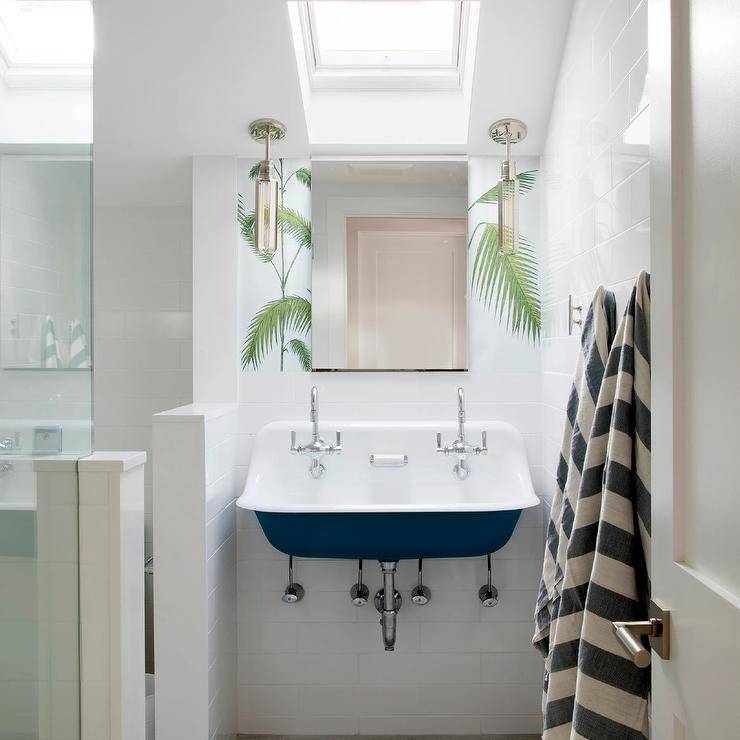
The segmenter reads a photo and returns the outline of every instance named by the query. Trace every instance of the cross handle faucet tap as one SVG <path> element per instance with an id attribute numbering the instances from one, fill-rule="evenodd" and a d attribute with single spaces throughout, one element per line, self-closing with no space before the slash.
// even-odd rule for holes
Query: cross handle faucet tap
<path id="1" fill-rule="evenodd" d="M 467 461 L 469 457 L 488 453 L 486 431 L 481 431 L 481 446 L 476 446 L 468 442 L 465 437 L 465 417 L 464 392 L 462 387 L 458 387 L 457 391 L 458 407 L 458 436 L 454 441 L 448 444 L 443 444 L 441 431 L 436 434 L 436 448 L 438 453 L 455 456 L 458 461 L 452 470 L 458 479 L 464 480 L 469 477 L 471 470 Z"/>
<path id="2" fill-rule="evenodd" d="M 311 460 L 309 474 L 315 479 L 321 478 L 326 469 L 321 460 L 324 455 L 340 454 L 342 451 L 340 430 L 335 432 L 335 444 L 327 444 L 320 435 L 319 428 L 318 401 L 317 387 L 313 385 L 310 396 L 310 412 L 309 417 L 312 427 L 312 433 L 311 440 L 304 444 L 298 444 L 296 431 L 291 431 L 291 437 L 290 452 L 299 455 L 308 455 Z"/>

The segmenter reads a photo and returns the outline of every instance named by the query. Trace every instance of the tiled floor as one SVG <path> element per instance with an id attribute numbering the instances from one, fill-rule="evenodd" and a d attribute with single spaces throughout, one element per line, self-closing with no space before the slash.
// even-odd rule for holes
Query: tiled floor
<path id="1" fill-rule="evenodd" d="M 297 735 L 284 736 L 270 735 L 238 735 L 239 740 L 540 740 L 540 736 L 531 734 L 499 735 L 463 735 L 445 736 L 439 735 L 411 736 L 369 735 L 337 736 L 319 736 Z"/>

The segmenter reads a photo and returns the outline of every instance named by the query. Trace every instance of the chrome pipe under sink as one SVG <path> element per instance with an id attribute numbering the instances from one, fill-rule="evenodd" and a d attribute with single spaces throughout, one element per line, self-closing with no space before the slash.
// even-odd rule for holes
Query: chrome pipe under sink
<path id="1" fill-rule="evenodd" d="M 395 651 L 396 636 L 397 614 L 400 609 L 402 601 L 400 593 L 395 588 L 395 575 L 397 567 L 397 561 L 379 561 L 383 575 L 383 588 L 376 593 L 375 600 L 375 605 L 381 616 L 380 622 L 383 643 L 385 651 Z"/>

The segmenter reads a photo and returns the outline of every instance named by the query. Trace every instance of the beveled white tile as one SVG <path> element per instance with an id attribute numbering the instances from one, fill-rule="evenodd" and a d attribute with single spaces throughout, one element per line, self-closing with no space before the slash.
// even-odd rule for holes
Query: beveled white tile
<path id="1" fill-rule="evenodd" d="M 483 684 L 529 684 L 529 687 L 522 690 L 522 694 L 528 696 L 530 701 L 533 694 L 537 695 L 537 701 L 541 701 L 541 692 L 544 669 L 544 658 L 529 644 L 526 650 L 519 652 L 505 652 L 484 654 L 481 656 L 482 680 Z M 512 713 L 524 713 L 531 711 L 531 707 L 521 712 L 517 711 Z M 536 704 L 537 710 L 540 705 Z M 537 687 L 534 691 L 532 687 Z"/>
<path id="2" fill-rule="evenodd" d="M 450 717 L 421 715 L 422 716 L 386 717 L 360 717 L 359 724 L 360 733 L 370 735 L 441 735 L 448 736 L 452 734 L 479 734 L 480 720 L 477 716 L 458 716 Z"/>
<path id="3" fill-rule="evenodd" d="M 343 684 L 356 682 L 358 677 L 358 655 L 326 655 L 296 654 L 287 659 L 283 655 L 277 659 L 271 654 L 240 654 L 238 662 L 240 684 L 254 684 L 258 685 L 275 684 L 293 685 L 298 684 Z"/>
<path id="4" fill-rule="evenodd" d="M 648 34 L 647 3 L 642 3 L 633 14 L 610 50 L 611 61 L 612 81 L 613 86 L 622 80 L 646 51 L 648 47 Z"/>
<path id="5" fill-rule="evenodd" d="M 287 735 L 312 735 L 322 737 L 337 735 L 356 735 L 358 730 L 358 720 L 354 717 L 284 717 L 272 717 L 251 716 L 242 718 L 239 730 L 244 734 Z"/>
<path id="6" fill-rule="evenodd" d="M 529 622 L 499 622 L 495 623 L 485 622 L 469 624 L 463 629 L 456 623 L 431 623 L 421 624 L 421 648 L 422 652 L 453 653 L 525 652 L 531 644 L 532 626 Z"/>
<path id="7" fill-rule="evenodd" d="M 610 50 L 627 21 L 629 12 L 629 0 L 611 0 L 602 16 L 596 24 L 593 31 L 593 54 L 594 62 L 600 61 Z"/>
<path id="8" fill-rule="evenodd" d="M 379 653 L 359 655 L 359 680 L 361 684 L 436 684 L 475 683 L 480 681 L 480 658 L 479 654 L 429 653 L 410 654 L 377 652 Z"/>
<path id="9" fill-rule="evenodd" d="M 512 734 L 517 735 L 524 734 L 541 735 L 542 729 L 542 717 L 541 713 L 536 713 L 529 715 L 505 715 L 487 716 L 481 718 L 481 729 L 484 734 L 491 734 L 495 735 L 504 734 Z"/>

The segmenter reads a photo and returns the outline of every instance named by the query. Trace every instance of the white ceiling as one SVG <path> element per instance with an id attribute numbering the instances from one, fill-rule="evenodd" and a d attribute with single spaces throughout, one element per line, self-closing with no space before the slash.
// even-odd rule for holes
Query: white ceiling
<path id="1" fill-rule="evenodd" d="M 190 157 L 195 154 L 259 156 L 263 150 L 248 138 L 246 126 L 253 118 L 270 115 L 285 122 L 289 132 L 276 154 L 293 157 L 324 153 L 373 154 L 396 153 L 496 153 L 499 148 L 487 138 L 487 126 L 495 119 L 510 115 L 524 119 L 531 129 L 527 141 L 517 147 L 521 154 L 539 153 L 542 148 L 572 0 L 482 0 L 467 144 L 418 144 L 407 132 L 397 141 L 367 146 L 324 143 L 318 146 L 309 142 L 285 0 L 125 0 L 95 0 L 94 132 L 95 190 L 98 205 L 153 205 L 184 204 L 190 201 Z M 426 106 L 424 116 L 435 117 L 434 106 Z"/>

